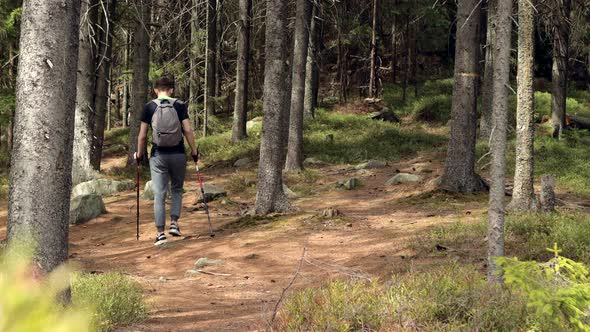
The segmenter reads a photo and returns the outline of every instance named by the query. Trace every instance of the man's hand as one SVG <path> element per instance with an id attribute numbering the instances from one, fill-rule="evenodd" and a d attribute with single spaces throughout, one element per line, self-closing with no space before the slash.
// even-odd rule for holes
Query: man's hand
<path id="1" fill-rule="evenodd" d="M 135 158 L 136 162 L 139 162 L 142 158 L 143 157 L 142 153 L 136 152 L 134 154 L 134 160 Z"/>
<path id="2" fill-rule="evenodd" d="M 195 164 L 196 163 L 197 163 L 199 159 L 199 155 L 198 151 L 192 151 L 191 154 L 192 158 Z"/>

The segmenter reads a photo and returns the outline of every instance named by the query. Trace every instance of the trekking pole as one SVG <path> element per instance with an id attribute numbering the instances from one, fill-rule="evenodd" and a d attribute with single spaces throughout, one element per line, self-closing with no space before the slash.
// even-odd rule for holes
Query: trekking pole
<path id="1" fill-rule="evenodd" d="M 208 207 L 206 200 L 206 196 L 204 190 L 204 185 L 201 177 L 199 168 L 198 163 L 199 150 L 197 146 L 197 158 L 195 162 L 195 166 L 197 174 L 197 178 L 199 183 L 202 199 L 204 206 L 205 211 L 207 216 L 209 228 L 210 237 L 214 237 L 215 235 L 213 231 L 212 225 L 209 212 Z"/>
<path id="2" fill-rule="evenodd" d="M 140 208 L 139 210 L 140 189 L 140 160 L 136 158 L 136 240 L 139 240 L 139 231 L 140 225 L 139 218 Z"/>

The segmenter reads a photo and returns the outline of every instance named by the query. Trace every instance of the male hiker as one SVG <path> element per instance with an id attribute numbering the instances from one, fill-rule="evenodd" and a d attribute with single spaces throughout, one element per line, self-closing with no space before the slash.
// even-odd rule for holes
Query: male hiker
<path id="1" fill-rule="evenodd" d="M 171 183 L 171 194 L 170 215 L 171 219 L 169 234 L 173 236 L 180 236 L 181 234 L 178 222 L 181 213 L 183 186 L 185 177 L 187 157 L 185 151 L 184 136 L 189 144 L 193 161 L 197 162 L 198 156 L 194 137 L 189 120 L 187 107 L 185 103 L 171 97 L 174 90 L 174 81 L 166 76 L 155 81 L 154 91 L 158 98 L 146 104 L 141 116 L 141 124 L 138 138 L 137 151 L 135 155 L 136 160 L 143 158 L 148 130 L 148 126 L 152 127 L 152 149 L 150 159 L 149 158 L 153 193 L 154 191 L 154 214 L 157 233 L 155 242 L 156 246 L 166 243 L 167 239 L 165 234 L 166 218 L 165 202 L 169 180 Z"/>

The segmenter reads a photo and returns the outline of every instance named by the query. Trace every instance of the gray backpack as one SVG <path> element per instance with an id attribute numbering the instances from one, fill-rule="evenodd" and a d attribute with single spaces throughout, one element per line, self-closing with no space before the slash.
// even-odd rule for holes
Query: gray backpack
<path id="1" fill-rule="evenodd" d="M 178 145 L 183 139 L 183 135 L 182 126 L 176 110 L 173 106 L 177 99 L 170 99 L 163 103 L 159 98 L 152 101 L 157 105 L 152 118 L 153 143 L 160 147 L 173 147 Z"/>

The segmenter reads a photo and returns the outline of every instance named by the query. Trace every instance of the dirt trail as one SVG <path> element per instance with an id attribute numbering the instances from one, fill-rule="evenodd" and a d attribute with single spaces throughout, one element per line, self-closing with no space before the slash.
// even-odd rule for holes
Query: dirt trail
<path id="1" fill-rule="evenodd" d="M 222 205 L 219 201 L 211 203 L 212 218 L 217 234 L 214 239 L 208 238 L 206 219 L 202 211 L 188 212 L 186 208 L 192 206 L 197 188 L 194 173 L 187 180 L 181 227 L 185 237 L 173 240 L 164 248 L 157 248 L 152 245 L 154 233 L 151 202 L 141 200 L 141 232 L 139 241 L 135 240 L 135 197 L 133 190 L 105 200 L 109 213 L 83 225 L 70 227 L 70 258 L 87 271 L 101 272 L 118 271 L 129 275 L 142 284 L 150 310 L 148 320 L 120 331 L 264 331 L 281 292 L 293 276 L 305 245 L 307 252 L 301 274 L 292 289 L 318 284 L 331 278 L 351 277 L 383 280 L 413 264 L 408 246 L 414 237 L 434 225 L 458 221 L 477 220 L 484 211 L 485 201 L 478 199 L 464 201 L 445 198 L 407 198 L 423 193 L 428 186 L 424 183 L 385 187 L 384 183 L 399 170 L 412 172 L 412 165 L 426 162 L 433 172 L 424 174 L 430 181 L 440 173 L 442 167 L 438 162 L 428 163 L 428 158 L 422 157 L 393 164 L 387 167 L 360 173 L 351 168 L 328 166 L 315 169 L 321 176 L 317 187 L 327 187 L 318 194 L 294 200 L 299 212 L 251 227 L 231 227 L 239 218 L 240 208 L 238 204 Z M 229 276 L 203 274 L 188 279 L 185 274 L 200 257 L 221 259 L 225 262 L 220 266 L 206 267 L 204 270 Z M 223 186 L 234 169 L 206 171 L 205 181 Z M 334 189 L 333 183 L 352 176 L 360 177 L 363 187 L 349 191 Z M 339 220 L 317 218 L 318 211 L 332 206 L 344 214 Z M 230 194 L 237 203 L 253 205 L 253 198 Z M 0 238 L 4 238 L 6 215 L 5 210 L 0 213 Z"/>

